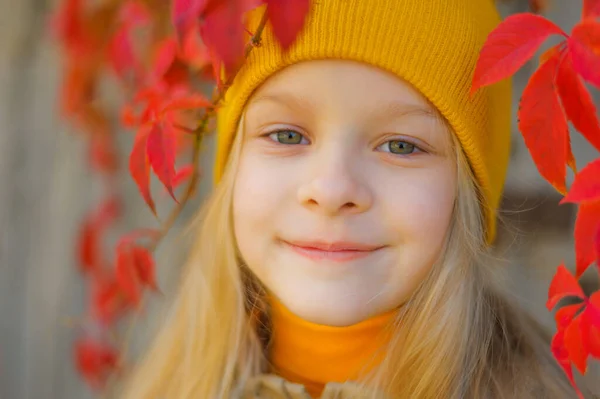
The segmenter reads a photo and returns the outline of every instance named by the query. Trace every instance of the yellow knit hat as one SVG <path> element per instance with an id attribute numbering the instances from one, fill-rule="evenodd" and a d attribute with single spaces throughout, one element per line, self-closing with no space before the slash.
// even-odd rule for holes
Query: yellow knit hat
<path id="1" fill-rule="evenodd" d="M 215 182 L 219 181 L 224 169 L 242 111 L 253 91 L 271 75 L 289 65 L 302 61 L 320 59 L 344 59 L 364 62 L 391 72 L 412 84 L 433 104 L 450 123 L 462 146 L 482 190 L 488 244 L 494 240 L 496 229 L 496 212 L 502 194 L 510 150 L 511 126 L 511 87 L 510 79 L 481 90 L 471 98 L 469 94 L 470 84 L 479 53 L 489 33 L 501 21 L 492 0 L 311 0 L 312 6 L 306 25 L 293 46 L 287 53 L 283 53 L 267 25 L 263 35 L 262 45 L 254 49 L 233 84 L 228 90 L 223 106 L 218 113 L 216 162 L 214 172 Z M 264 9 L 261 7 L 250 14 L 248 27 L 251 33 L 255 30 Z"/>

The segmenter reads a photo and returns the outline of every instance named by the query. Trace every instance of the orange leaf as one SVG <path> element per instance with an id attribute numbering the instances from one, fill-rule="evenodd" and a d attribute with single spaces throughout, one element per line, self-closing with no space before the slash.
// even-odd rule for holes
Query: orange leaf
<path id="1" fill-rule="evenodd" d="M 152 127 L 148 136 L 147 145 L 147 154 L 152 168 L 167 190 L 174 200 L 177 201 L 173 192 L 173 180 L 175 176 L 175 141 L 173 133 L 167 130 L 167 125 L 160 126 L 155 124 Z"/>
<path id="2" fill-rule="evenodd" d="M 512 75 L 532 57 L 541 45 L 549 36 L 555 34 L 568 37 L 557 25 L 543 17 L 529 13 L 522 13 L 509 16 L 490 33 L 480 53 L 472 81 L 471 95 L 480 88 L 495 83 Z"/>
<path id="3" fill-rule="evenodd" d="M 600 16 L 600 0 L 584 0 L 583 4 L 583 8 L 582 19 L 591 18 L 596 18 Z"/>
<path id="4" fill-rule="evenodd" d="M 582 275 L 590 264 L 597 259 L 594 239 L 600 226 L 600 201 L 588 202 L 580 204 L 578 211 L 574 229 L 576 260 L 576 274 L 578 277 Z"/>
<path id="5" fill-rule="evenodd" d="M 548 300 L 546 305 L 549 310 L 553 309 L 559 301 L 566 297 L 573 296 L 581 298 L 584 298 L 585 296 L 577 280 L 562 263 L 558 268 L 556 273 L 549 287 Z"/>
<path id="6" fill-rule="evenodd" d="M 582 317 L 580 314 L 571 322 L 564 332 L 564 343 L 565 347 L 569 353 L 569 358 L 582 374 L 585 374 L 587 370 L 587 360 L 589 353 L 583 342 L 582 327 Z"/>
<path id="7" fill-rule="evenodd" d="M 566 192 L 566 164 L 569 157 L 568 130 L 568 125 L 559 100 L 554 81 L 560 58 L 556 54 L 542 65 L 532 76 L 524 90 L 518 112 L 519 120 L 519 126 L 526 144 L 540 174 L 556 188 L 561 193 Z"/>
<path id="8" fill-rule="evenodd" d="M 565 57 L 560 66 L 557 77 L 557 88 L 564 108 L 568 118 L 572 122 L 574 127 L 595 147 L 600 150 L 600 123 L 597 116 L 597 111 L 590 93 L 581 81 L 574 68 L 570 57 Z"/>
<path id="9" fill-rule="evenodd" d="M 574 28 L 568 40 L 568 46 L 573 62 L 574 68 L 582 78 L 598 88 L 600 88 L 600 23 L 592 19 L 587 19 L 577 24 Z"/>
<path id="10" fill-rule="evenodd" d="M 576 175 L 573 183 L 567 195 L 562 199 L 560 203 L 577 203 L 595 201 L 600 201 L 600 159 L 591 162 Z"/>
<path id="11" fill-rule="evenodd" d="M 156 215 L 156 208 L 150 192 L 150 165 L 147 153 L 147 149 L 148 131 L 142 131 L 136 136 L 135 141 L 129 160 L 129 169 L 130 173 L 137 185 L 140 192 L 146 203 L 150 208 L 152 212 Z"/>
<path id="12" fill-rule="evenodd" d="M 293 43 L 304 25 L 308 13 L 310 9 L 310 0 L 266 0 L 267 6 L 268 17 L 273 29 L 274 35 L 284 50 L 287 50 Z"/>

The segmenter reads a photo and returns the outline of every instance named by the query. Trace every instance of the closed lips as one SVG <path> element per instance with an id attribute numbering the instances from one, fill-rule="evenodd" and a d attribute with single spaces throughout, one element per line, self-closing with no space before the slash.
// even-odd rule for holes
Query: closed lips
<path id="1" fill-rule="evenodd" d="M 358 259 L 369 255 L 384 247 L 374 245 L 351 242 L 331 242 L 283 241 L 283 243 L 299 254 L 314 260 L 320 260 L 327 259 L 337 261 L 346 261 Z"/>

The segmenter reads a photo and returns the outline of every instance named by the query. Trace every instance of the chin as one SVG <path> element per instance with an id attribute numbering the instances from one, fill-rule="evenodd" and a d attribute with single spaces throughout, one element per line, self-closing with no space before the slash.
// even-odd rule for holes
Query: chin
<path id="1" fill-rule="evenodd" d="M 365 305 L 368 301 L 362 300 L 359 296 L 347 294 L 343 295 L 330 292 L 325 295 L 312 295 L 305 293 L 301 296 L 296 296 L 289 291 L 279 296 L 280 301 L 293 313 L 304 320 L 316 324 L 341 327 L 353 325 L 376 315 L 380 313 L 377 307 L 377 304 L 372 302 Z"/>

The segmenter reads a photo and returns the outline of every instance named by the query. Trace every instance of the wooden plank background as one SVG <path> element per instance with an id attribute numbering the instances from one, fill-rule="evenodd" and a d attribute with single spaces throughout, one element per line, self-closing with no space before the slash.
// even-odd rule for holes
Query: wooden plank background
<path id="1" fill-rule="evenodd" d="M 82 313 L 84 286 L 74 264 L 73 245 L 80 219 L 99 197 L 100 191 L 86 168 L 82 141 L 62 123 L 56 112 L 57 93 L 60 82 L 60 56 L 45 29 L 47 15 L 56 0 L 0 0 L 0 153 L 0 399 L 84 398 L 93 397 L 72 369 L 70 345 L 77 332 L 66 320 Z M 573 212 L 555 206 L 547 184 L 538 177 L 519 135 L 515 133 L 515 149 L 507 189 L 506 202 L 516 209 L 520 201 L 533 200 L 531 208 L 544 210 L 527 224 L 523 224 L 529 212 L 507 213 L 508 220 L 521 230 L 519 241 L 506 240 L 502 255 L 508 259 L 515 291 L 527 306 L 545 322 L 551 325 L 551 316 L 544 308 L 547 285 L 560 258 L 572 266 L 573 258 L 571 233 Z M 159 279 L 168 297 L 173 287 L 181 261 L 179 245 L 172 244 L 176 233 L 159 250 Z M 127 194 L 128 215 L 120 227 L 124 230 L 151 225 L 153 221 L 129 177 L 125 175 L 121 183 Z M 555 6 L 549 16 L 568 30 L 575 22 L 580 14 L 581 0 L 554 0 Z M 152 310 L 139 330 L 134 349 L 142 347 L 155 317 L 164 307 L 164 300 L 152 301 Z M 576 155 L 586 162 L 596 156 L 576 138 L 574 145 Z M 516 76 L 516 99 L 532 69 L 526 68 Z M 524 11 L 523 4 L 517 2 L 502 7 L 504 12 Z M 207 153 L 203 163 L 208 176 L 213 154 Z M 184 218 L 192 214 L 200 198 L 185 213 Z M 205 194 L 211 182 L 206 179 L 200 192 Z M 129 148 L 129 142 L 123 142 L 124 152 Z M 166 200 L 165 209 L 172 205 Z"/>

